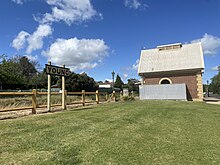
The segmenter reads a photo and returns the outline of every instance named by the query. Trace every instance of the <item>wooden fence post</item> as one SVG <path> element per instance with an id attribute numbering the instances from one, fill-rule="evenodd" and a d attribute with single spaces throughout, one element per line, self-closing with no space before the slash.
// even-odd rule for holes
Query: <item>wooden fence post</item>
<path id="1" fill-rule="evenodd" d="M 123 96 L 123 92 L 121 91 L 120 91 L 120 98 L 121 100 Z"/>
<path id="2" fill-rule="evenodd" d="M 98 105 L 99 103 L 99 92 L 100 91 L 96 90 L 96 101 Z"/>
<path id="3" fill-rule="evenodd" d="M 85 90 L 82 90 L 82 105 L 85 106 Z"/>
<path id="4" fill-rule="evenodd" d="M 114 90 L 113 92 L 113 100 L 115 103 L 116 99 L 116 95 Z"/>
<path id="5" fill-rule="evenodd" d="M 33 91 L 32 98 L 32 114 L 36 114 L 37 105 L 37 101 L 36 96 L 37 98 L 37 93 L 36 89 L 33 89 L 32 93 Z"/>
<path id="6" fill-rule="evenodd" d="M 134 97 L 134 93 L 135 92 L 131 91 L 131 97 Z"/>
<path id="7" fill-rule="evenodd" d="M 67 104 L 67 90 L 65 90 L 65 108 Z"/>
<path id="8" fill-rule="evenodd" d="M 106 93 L 106 101 L 108 101 L 108 93 Z"/>

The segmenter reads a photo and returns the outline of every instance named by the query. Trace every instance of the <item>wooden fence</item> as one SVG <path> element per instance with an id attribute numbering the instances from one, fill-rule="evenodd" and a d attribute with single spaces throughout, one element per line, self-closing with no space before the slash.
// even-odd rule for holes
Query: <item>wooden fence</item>
<path id="1" fill-rule="evenodd" d="M 39 92 L 35 89 L 30 92 L 0 92 L 0 96 L 31 96 L 32 100 L 32 106 L 24 107 L 8 108 L 4 109 L 0 109 L 0 112 L 17 111 L 22 110 L 26 110 L 30 109 L 32 110 L 32 114 L 36 114 L 37 112 L 37 108 L 47 108 L 47 105 L 38 105 L 37 101 L 37 97 L 40 95 L 46 95 L 49 93 L 45 92 Z M 105 93 L 100 93 L 99 91 L 93 92 L 87 92 L 84 90 L 81 91 L 83 92 L 69 92 L 65 91 L 65 97 L 64 101 L 65 105 L 64 105 L 66 108 L 66 104 L 67 96 L 70 95 L 76 95 L 80 96 L 81 94 L 81 101 L 77 102 L 71 103 L 68 105 L 77 104 L 82 104 L 82 106 L 85 106 L 86 103 L 91 103 L 96 102 L 98 105 L 100 102 L 100 94 L 105 94 Z M 95 95 L 95 100 L 89 100 L 91 101 L 86 100 L 86 95 Z M 113 93 L 111 94 L 111 98 L 114 102 L 116 99 L 116 95 L 114 90 Z M 51 95 L 60 95 L 63 93 L 55 92 L 51 92 Z M 60 106 L 62 106 L 62 104 L 52 104 L 51 107 Z M 109 97 L 106 92 L 106 99 L 107 101 L 109 98 Z"/>

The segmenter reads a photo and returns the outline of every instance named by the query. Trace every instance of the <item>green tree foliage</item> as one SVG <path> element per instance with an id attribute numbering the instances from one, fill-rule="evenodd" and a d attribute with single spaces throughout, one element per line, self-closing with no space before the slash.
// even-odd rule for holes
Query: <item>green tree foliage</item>
<path id="1" fill-rule="evenodd" d="M 0 67 L 0 79 L 1 83 L 5 89 L 17 89 L 17 88 L 21 89 L 25 89 L 29 88 L 27 87 L 34 84 L 32 84 L 32 78 L 36 75 L 37 71 L 34 64 L 26 57 L 24 56 L 18 56 L 11 58 L 7 58 L 7 56 L 3 55 L 0 58 L 1 58 Z"/>
<path id="2" fill-rule="evenodd" d="M 139 91 L 139 88 L 137 84 L 134 83 L 140 82 L 136 79 L 132 78 L 130 79 L 128 79 L 128 85 L 127 83 L 129 91 Z"/>
<path id="3" fill-rule="evenodd" d="M 19 56 L 18 62 L 19 66 L 20 66 L 22 74 L 28 79 L 28 81 L 36 75 L 37 71 L 35 67 L 33 62 L 30 61 L 27 57 L 23 56 L 21 56 L 20 58 Z"/>
<path id="4" fill-rule="evenodd" d="M 65 78 L 66 88 L 67 91 L 83 91 L 81 90 L 90 91 L 94 91 L 98 89 L 98 85 L 94 80 L 94 79 L 90 77 L 85 73 L 79 74 L 77 74 L 73 72 L 69 76 Z M 59 80 L 59 84 L 61 88 L 61 80 Z"/>
<path id="5" fill-rule="evenodd" d="M 207 84 L 203 84 L 203 92 L 206 92 L 208 87 L 208 85 Z M 212 92 L 212 91 L 211 90 L 211 92 Z"/>
<path id="6" fill-rule="evenodd" d="M 37 63 L 32 61 L 25 56 L 17 56 L 13 58 L 13 60 L 16 64 L 17 62 L 19 66 L 23 76 L 25 77 L 23 84 L 27 85 L 26 86 L 26 89 L 30 88 L 34 86 L 36 82 L 34 80 L 37 75 L 37 71 L 36 67 Z"/>
<path id="7" fill-rule="evenodd" d="M 117 74 L 115 83 L 114 84 L 115 89 L 116 88 L 120 88 L 122 90 L 124 84 L 122 80 L 121 81 L 121 77 Z"/>
<path id="8" fill-rule="evenodd" d="M 211 80 L 212 80 L 211 84 L 209 86 L 209 91 L 212 91 L 214 93 L 220 94 L 220 73 L 219 71 L 218 75 L 214 76 Z"/>
<path id="9" fill-rule="evenodd" d="M 21 87 L 25 80 L 25 76 L 23 75 L 21 70 L 19 64 L 12 59 L 9 59 L 5 56 L 1 56 L 0 71 L 0 78 L 1 84 L 6 84 L 6 87 L 9 88 L 16 88 Z"/>

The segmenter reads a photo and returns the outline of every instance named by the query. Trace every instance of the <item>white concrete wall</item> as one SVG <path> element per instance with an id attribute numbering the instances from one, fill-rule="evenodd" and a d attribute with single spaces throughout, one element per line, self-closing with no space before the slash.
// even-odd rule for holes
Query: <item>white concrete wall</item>
<path id="1" fill-rule="evenodd" d="M 186 84 L 162 84 L 158 85 L 141 85 L 139 86 L 140 98 L 142 100 L 146 99 L 155 100 L 153 99 L 160 100 L 187 100 L 186 88 Z"/>

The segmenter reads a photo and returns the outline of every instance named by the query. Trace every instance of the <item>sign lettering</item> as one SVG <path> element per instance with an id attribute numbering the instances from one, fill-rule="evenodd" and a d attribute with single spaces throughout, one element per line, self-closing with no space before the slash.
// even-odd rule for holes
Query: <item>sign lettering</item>
<path id="1" fill-rule="evenodd" d="M 45 67 L 46 65 L 46 74 L 54 75 L 61 76 L 69 76 L 70 72 L 71 73 L 69 68 L 60 67 L 46 64 Z"/>

